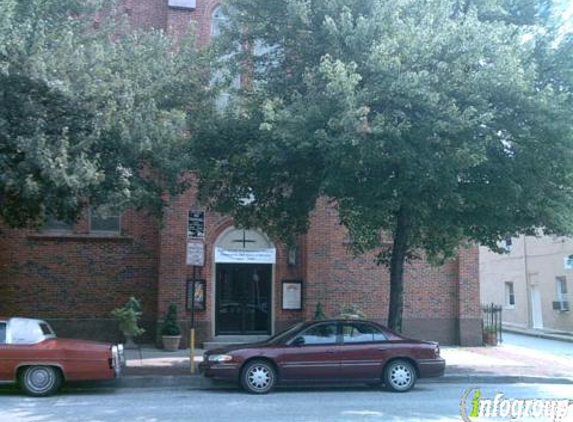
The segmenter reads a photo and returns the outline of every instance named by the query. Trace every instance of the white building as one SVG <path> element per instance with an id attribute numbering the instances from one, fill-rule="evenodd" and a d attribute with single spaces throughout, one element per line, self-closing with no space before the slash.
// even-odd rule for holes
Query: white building
<path id="1" fill-rule="evenodd" d="M 548 236 L 539 237 L 524 236 L 517 238 L 507 239 L 503 244 L 508 254 L 497 254 L 484 247 L 480 247 L 480 296 L 482 303 L 503 304 L 503 324 L 526 328 L 534 328 L 567 332 L 573 332 L 573 314 L 571 310 L 570 293 L 573 288 L 573 239 L 560 237 Z"/>

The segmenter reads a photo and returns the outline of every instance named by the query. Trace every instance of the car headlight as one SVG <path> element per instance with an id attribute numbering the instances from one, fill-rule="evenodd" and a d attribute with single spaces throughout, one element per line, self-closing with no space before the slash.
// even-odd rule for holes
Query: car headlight
<path id="1" fill-rule="evenodd" d="M 233 358 L 232 356 L 224 354 L 216 354 L 214 355 L 210 355 L 209 357 L 209 361 L 212 362 L 216 362 L 218 363 L 231 361 Z"/>

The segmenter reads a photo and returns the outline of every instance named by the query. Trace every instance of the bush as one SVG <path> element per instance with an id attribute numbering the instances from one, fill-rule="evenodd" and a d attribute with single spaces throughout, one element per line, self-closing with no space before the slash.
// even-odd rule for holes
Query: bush
<path id="1" fill-rule="evenodd" d="M 363 319 L 361 320 L 367 319 L 366 314 L 355 304 L 348 304 L 342 306 L 337 318 L 342 319 Z"/>
<path id="2" fill-rule="evenodd" d="M 141 306 L 139 302 L 135 297 L 131 297 L 123 307 L 117 308 L 112 311 L 111 314 L 119 323 L 119 328 L 125 336 L 136 337 L 143 334 L 146 331 L 138 326 L 139 319 L 142 314 L 141 310 Z"/>
<path id="3" fill-rule="evenodd" d="M 177 309 L 176 305 L 172 304 L 169 307 L 165 317 L 161 331 L 161 335 L 168 336 L 177 336 L 181 335 L 181 331 L 177 322 Z"/>
<path id="4" fill-rule="evenodd" d="M 326 318 L 322 305 L 319 301 L 316 305 L 314 317 L 314 320 L 318 321 L 321 320 L 325 320 Z"/>

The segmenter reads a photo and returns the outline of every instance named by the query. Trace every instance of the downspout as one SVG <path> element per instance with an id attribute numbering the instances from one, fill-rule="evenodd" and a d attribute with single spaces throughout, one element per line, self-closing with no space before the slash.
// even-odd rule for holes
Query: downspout
<path id="1" fill-rule="evenodd" d="M 529 328 L 533 327 L 532 307 L 530 290 L 531 290 L 530 286 L 529 273 L 528 263 L 527 244 L 526 239 L 528 235 L 524 235 L 523 249 L 524 259 L 525 282 L 526 286 L 527 302 L 527 319 L 528 319 L 527 323 Z"/>

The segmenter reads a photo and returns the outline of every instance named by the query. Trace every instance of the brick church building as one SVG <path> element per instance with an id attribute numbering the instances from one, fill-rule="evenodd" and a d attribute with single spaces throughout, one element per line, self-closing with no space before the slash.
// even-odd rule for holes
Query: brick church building
<path id="1" fill-rule="evenodd" d="M 183 346 L 188 344 L 188 331 L 193 307 L 199 343 L 221 340 L 253 339 L 271 335 L 298 321 L 313 318 L 318 304 L 322 306 L 326 315 L 332 317 L 349 307 L 359 309 L 370 319 L 385 323 L 388 310 L 389 274 L 386 268 L 377 266 L 372 255 L 356 257 L 349 253 L 346 232 L 339 224 L 336 209 L 326 201 L 319 201 L 312 215 L 309 232 L 298 239 L 296 246 L 289 248 L 269 238 L 263 231 L 236 229 L 230 217 L 203 210 L 197 202 L 192 188 L 186 194 L 173 198 L 161 224 L 145 213 L 129 210 L 120 215 L 102 217 L 88 209 L 81 220 L 72 225 L 52 222 L 40 231 L 11 230 L 3 228 L 0 233 L 0 314 L 36 317 L 49 320 L 60 335 L 103 340 L 119 340 L 121 336 L 110 312 L 134 295 L 143 306 L 142 324 L 147 330 L 140 342 L 157 341 L 158 327 L 170 304 L 177 304 L 179 320 L 184 334 Z M 439 268 L 422 261 L 412 262 L 405 270 L 404 334 L 415 337 L 436 340 L 446 344 L 481 345 L 478 249 L 462 249 L 457 257 Z M 208 43 L 221 15 L 217 0 L 124 0 L 122 5 L 134 28 L 161 28 L 176 35 L 188 29 L 190 21 L 195 21 L 201 45 Z"/>

